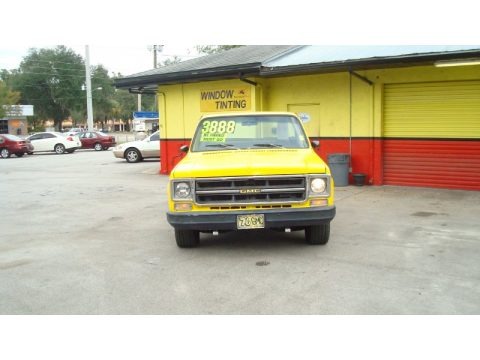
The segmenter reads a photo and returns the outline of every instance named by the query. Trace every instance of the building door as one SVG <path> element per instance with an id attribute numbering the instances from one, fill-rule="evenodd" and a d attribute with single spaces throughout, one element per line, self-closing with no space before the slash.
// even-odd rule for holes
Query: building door
<path id="1" fill-rule="evenodd" d="M 384 138 L 383 145 L 384 185 L 405 185 L 460 189 L 480 190 L 480 81 L 456 81 L 454 82 L 442 82 L 399 84 L 386 84 L 384 90 Z"/>

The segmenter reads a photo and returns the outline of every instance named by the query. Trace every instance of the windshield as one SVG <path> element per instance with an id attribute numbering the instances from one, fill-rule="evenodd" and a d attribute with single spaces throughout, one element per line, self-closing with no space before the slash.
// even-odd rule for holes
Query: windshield
<path id="1" fill-rule="evenodd" d="M 4 137 L 12 141 L 21 141 L 22 139 L 14 135 L 8 134 L 3 134 Z"/>
<path id="2" fill-rule="evenodd" d="M 271 148 L 284 148 L 295 149 L 302 148 L 304 149 L 309 147 L 307 138 L 297 118 L 286 115 L 262 115 L 258 116 L 236 116 L 208 118 L 201 120 L 198 127 L 192 143 L 192 151 L 210 151 L 230 149 Z"/>

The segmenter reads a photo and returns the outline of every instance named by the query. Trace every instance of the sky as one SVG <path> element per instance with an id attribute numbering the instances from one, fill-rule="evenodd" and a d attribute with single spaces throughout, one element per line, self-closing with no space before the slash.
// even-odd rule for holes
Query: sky
<path id="1" fill-rule="evenodd" d="M 450 45 L 479 44 L 478 13 L 475 0 L 457 0 L 454 6 L 443 6 L 437 1 L 435 8 L 430 1 L 404 0 L 401 4 L 380 0 L 321 2 L 312 0 L 298 0 L 294 2 L 295 6 L 280 7 L 269 1 L 247 0 L 227 7 L 224 0 L 209 0 L 205 2 L 190 0 L 167 2 L 141 0 L 115 3 L 87 0 L 72 7 L 71 2 L 59 0 L 26 0 L 21 4 L 29 11 L 22 11 L 16 1 L 3 1 L 0 13 L 13 16 L 2 16 L 2 28 L 0 44 L 0 69 L 16 69 L 30 48 L 45 48 L 62 44 L 72 49 L 81 56 L 85 57 L 85 43 L 90 45 L 90 65 L 103 65 L 111 72 L 120 73 L 125 76 L 153 69 L 153 55 L 149 44 L 166 44 L 158 59 L 159 63 L 169 56 L 176 55 L 185 60 L 196 56 L 195 45 L 223 44 L 290 45 Z"/>
<path id="2" fill-rule="evenodd" d="M 152 69 L 153 67 L 153 56 L 152 45 L 89 45 L 90 65 L 102 65 L 111 73 L 120 73 L 125 76 Z M 0 69 L 5 69 L 10 70 L 18 68 L 23 58 L 28 55 L 29 48 L 53 48 L 57 45 L 0 45 Z M 180 56 L 184 61 L 199 56 L 195 49 L 195 45 L 190 45 L 164 45 L 162 52 L 157 52 L 157 62 L 159 63 L 175 55 Z M 86 45 L 65 45 L 84 58 L 85 58 Z"/>
<path id="3" fill-rule="evenodd" d="M 168 55 L 176 55 L 185 60 L 195 56 L 194 45 L 224 44 L 267 45 L 391 45 L 395 44 L 412 45 L 445 45 L 478 44 L 479 34 L 476 1 L 471 0 L 457 0 L 454 6 L 443 6 L 437 1 L 435 8 L 430 1 L 404 0 L 400 5 L 381 0 L 341 0 L 334 2 L 322 2 L 310 0 L 298 0 L 294 2 L 295 6 L 279 7 L 268 1 L 249 0 L 227 7 L 224 0 L 209 0 L 205 2 L 190 0 L 167 2 L 141 0 L 115 3 L 87 0 L 72 7 L 71 2 L 59 0 L 26 0 L 21 3 L 29 11 L 22 11 L 16 1 L 3 1 L 0 13 L 12 16 L 2 16 L 2 28 L 0 44 L 0 69 L 16 69 L 31 47 L 42 48 L 63 44 L 84 57 L 86 44 L 90 45 L 90 64 L 95 65 L 103 64 L 110 72 L 120 73 L 125 76 L 153 69 L 153 53 L 149 49 L 149 44 L 165 44 L 163 52 L 158 58 L 159 62 L 166 59 Z"/>

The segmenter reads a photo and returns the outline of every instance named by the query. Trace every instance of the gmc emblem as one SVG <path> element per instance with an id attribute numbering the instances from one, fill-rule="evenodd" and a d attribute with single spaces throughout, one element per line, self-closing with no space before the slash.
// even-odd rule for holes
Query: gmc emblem
<path id="1" fill-rule="evenodd" d="M 240 194 L 252 194 L 259 193 L 262 191 L 259 189 L 241 189 L 240 192 Z"/>

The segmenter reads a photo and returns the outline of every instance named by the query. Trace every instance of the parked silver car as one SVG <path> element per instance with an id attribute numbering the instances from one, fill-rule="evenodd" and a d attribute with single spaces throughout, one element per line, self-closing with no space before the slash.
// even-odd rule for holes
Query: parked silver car
<path id="1" fill-rule="evenodd" d="M 142 160 L 146 158 L 160 158 L 160 143 L 159 130 L 144 139 L 136 141 L 124 143 L 119 145 L 114 148 L 113 152 L 114 156 L 118 158 L 122 158 L 126 159 L 130 163 L 134 163 Z"/>

